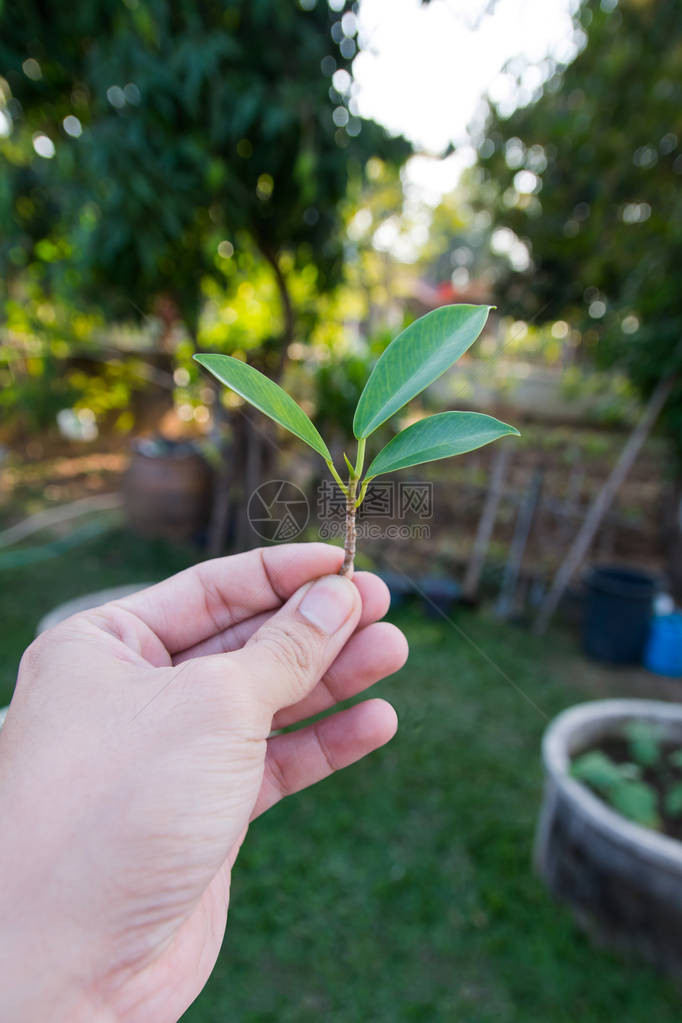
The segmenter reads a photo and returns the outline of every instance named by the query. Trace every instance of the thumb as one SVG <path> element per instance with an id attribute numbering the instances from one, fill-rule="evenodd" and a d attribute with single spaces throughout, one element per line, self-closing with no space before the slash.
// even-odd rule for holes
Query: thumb
<path id="1" fill-rule="evenodd" d="M 296 703 L 311 691 L 335 659 L 357 625 L 361 610 L 361 597 L 355 585 L 347 578 L 335 575 L 323 577 L 299 589 L 282 608 L 263 624 L 242 649 L 232 656 L 240 660 L 257 690 L 259 696 L 274 711 Z"/>

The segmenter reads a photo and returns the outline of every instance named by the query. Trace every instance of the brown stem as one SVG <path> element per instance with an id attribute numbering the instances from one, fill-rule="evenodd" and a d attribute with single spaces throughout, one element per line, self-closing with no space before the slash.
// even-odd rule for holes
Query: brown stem
<path id="1" fill-rule="evenodd" d="M 349 479 L 346 500 L 346 526 L 345 530 L 344 561 L 339 575 L 352 577 L 354 569 L 354 560 L 356 549 L 356 499 L 357 477 Z"/>
<path id="2" fill-rule="evenodd" d="M 155 314 L 161 322 L 162 327 L 161 334 L 158 340 L 159 351 L 173 352 L 172 336 L 175 325 L 181 320 L 181 313 L 175 297 L 169 292 L 164 292 L 156 296 L 154 307 Z"/>
<path id="3" fill-rule="evenodd" d="M 226 410 L 216 394 L 214 418 L 214 428 L 219 454 L 219 463 L 214 470 L 214 483 L 207 535 L 207 552 L 210 558 L 215 558 L 223 553 L 230 515 L 231 491 L 233 480 L 233 468 L 231 455 L 234 451 L 234 443 L 232 437 L 227 443 L 228 427 Z"/>
<path id="4" fill-rule="evenodd" d="M 286 361 L 289 345 L 293 342 L 295 335 L 295 315 L 287 281 L 280 268 L 276 252 L 266 245 L 261 245 L 261 251 L 272 268 L 279 293 L 284 323 L 284 330 L 281 340 L 278 367 L 275 375 L 277 380 L 281 379 Z"/>

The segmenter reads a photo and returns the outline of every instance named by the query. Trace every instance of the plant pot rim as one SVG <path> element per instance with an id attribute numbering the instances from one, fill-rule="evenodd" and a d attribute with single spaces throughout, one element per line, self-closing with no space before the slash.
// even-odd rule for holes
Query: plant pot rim
<path id="1" fill-rule="evenodd" d="M 571 741 L 584 733 L 586 727 L 597 722 L 614 725 L 643 719 L 666 725 L 678 724 L 682 730 L 682 706 L 661 701 L 641 699 L 604 699 L 578 704 L 560 713 L 547 728 L 542 741 L 542 758 L 547 776 L 573 805 L 575 809 L 591 822 L 593 826 L 619 844 L 658 863 L 667 870 L 674 869 L 682 873 L 682 842 L 628 820 L 610 807 L 583 784 L 570 776 L 569 772 L 572 753 L 576 747 Z"/>
<path id="2" fill-rule="evenodd" d="M 154 584 L 149 582 L 129 583 L 86 593 L 59 604 L 46 613 L 40 620 L 36 627 L 36 636 L 59 624 L 67 618 L 77 613 L 88 610 L 92 610 L 106 603 L 122 599 Z"/>

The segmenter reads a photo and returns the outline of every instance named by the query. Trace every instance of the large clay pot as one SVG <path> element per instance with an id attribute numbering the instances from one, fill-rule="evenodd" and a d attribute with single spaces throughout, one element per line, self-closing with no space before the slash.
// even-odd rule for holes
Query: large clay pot
<path id="1" fill-rule="evenodd" d="M 140 440 L 135 443 L 131 460 L 123 484 L 124 506 L 130 526 L 136 532 L 147 537 L 162 537 L 180 541 L 198 538 L 206 528 L 210 508 L 211 472 L 205 460 L 192 444 L 149 440 Z"/>
<path id="2" fill-rule="evenodd" d="M 543 739 L 543 757 L 546 776 L 545 794 L 535 842 L 535 867 L 554 895 L 569 906 L 577 922 L 600 943 L 638 955 L 678 977 L 682 977 L 682 842 L 627 820 L 569 775 L 570 764 L 575 755 L 607 738 L 622 737 L 625 724 L 634 720 L 651 722 L 660 729 L 662 742 L 682 746 L 682 706 L 655 701 L 626 699 L 596 701 L 571 708 L 555 718 Z"/>

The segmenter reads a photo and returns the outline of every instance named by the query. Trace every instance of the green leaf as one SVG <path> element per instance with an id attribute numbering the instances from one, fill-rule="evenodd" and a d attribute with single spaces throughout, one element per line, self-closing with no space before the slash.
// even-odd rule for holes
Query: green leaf
<path id="1" fill-rule="evenodd" d="M 676 768 L 682 770 L 682 748 L 671 751 L 668 755 L 668 760 L 671 765 Z"/>
<path id="2" fill-rule="evenodd" d="M 324 461 L 331 461 L 331 455 L 324 441 L 310 419 L 295 401 L 280 387 L 253 367 L 232 357 L 218 354 L 196 354 L 193 358 L 212 373 L 216 378 L 270 418 L 297 436 L 323 457 Z"/>
<path id="3" fill-rule="evenodd" d="M 420 318 L 403 331 L 386 349 L 377 362 L 362 392 L 355 413 L 353 427 L 356 438 L 366 438 L 391 416 L 440 376 L 467 350 L 480 334 L 486 322 L 491 307 L 461 304 L 441 307 Z"/>
<path id="4" fill-rule="evenodd" d="M 368 468 L 366 476 L 372 478 L 381 474 L 474 450 L 506 435 L 520 435 L 516 428 L 487 415 L 473 412 L 445 412 L 421 420 L 411 425 L 391 440 L 376 456 Z"/>
<path id="5" fill-rule="evenodd" d="M 673 785 L 666 793 L 664 801 L 665 812 L 671 817 L 676 818 L 682 817 L 682 783 L 678 782 Z"/>
<path id="6" fill-rule="evenodd" d="M 645 782 L 624 780 L 609 793 L 609 800 L 614 809 L 629 819 L 643 826 L 658 830 L 661 826 L 661 821 L 657 806 L 657 796 L 655 790 Z"/>
<path id="7" fill-rule="evenodd" d="M 571 776 L 583 782 L 601 794 L 606 795 L 622 783 L 623 778 L 620 768 L 609 756 L 598 750 L 592 750 L 578 756 L 571 765 Z"/>
<path id="8" fill-rule="evenodd" d="M 637 823 L 655 829 L 660 828 L 661 822 L 657 807 L 657 798 L 655 790 L 645 782 L 630 777 L 630 769 L 635 765 L 625 764 L 616 764 L 609 756 L 598 750 L 594 750 L 577 756 L 571 767 L 571 775 L 587 785 L 600 795 L 616 810 L 624 816 Z"/>
<path id="9" fill-rule="evenodd" d="M 661 744 L 659 730 L 654 723 L 644 720 L 633 720 L 626 725 L 625 732 L 631 756 L 636 762 L 644 767 L 654 767 L 661 761 Z"/>

